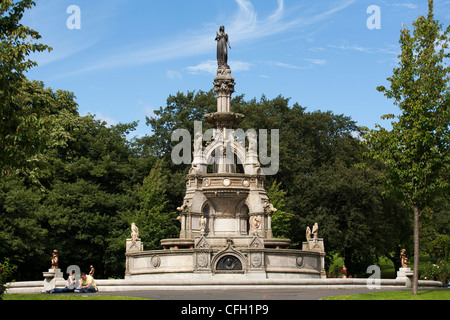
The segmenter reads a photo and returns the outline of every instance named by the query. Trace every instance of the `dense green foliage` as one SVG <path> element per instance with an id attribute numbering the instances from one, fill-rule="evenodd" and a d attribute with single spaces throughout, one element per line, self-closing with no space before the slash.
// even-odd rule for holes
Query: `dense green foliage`
<path id="1" fill-rule="evenodd" d="M 0 300 L 3 300 L 4 295 L 7 289 L 8 289 L 8 285 L 7 284 L 13 279 L 12 277 L 17 267 L 9 263 L 9 259 L 8 258 L 1 262 L 0 263 Z"/>
<path id="2" fill-rule="evenodd" d="M 8 99 L 0 99 L 2 128 L 9 131 L 0 135 L 2 151 L 0 161 L 0 261 L 7 257 L 11 265 L 17 266 L 16 280 L 42 279 L 42 272 L 49 268 L 52 250 L 58 249 L 60 253 L 60 266 L 63 271 L 70 265 L 79 265 L 84 272 L 93 263 L 97 277 L 123 277 L 125 268 L 125 242 L 130 233 L 130 223 L 136 222 L 146 249 L 160 248 L 160 239 L 177 237 L 179 232 L 176 208 L 182 204 L 185 190 L 185 178 L 190 166 L 172 164 L 170 151 L 178 143 L 170 141 L 174 129 L 194 130 L 194 121 L 202 121 L 204 114 L 216 111 L 216 99 L 213 91 L 178 93 L 168 97 L 167 104 L 155 112 L 155 116 L 146 120 L 153 134 L 137 139 L 126 139 L 138 124 L 120 124 L 110 127 L 91 116 L 80 117 L 74 93 L 46 88 L 43 83 L 27 80 L 22 73 L 34 63 L 14 69 L 17 77 L 1 64 L 2 85 L 0 95 L 7 94 Z M 390 258 L 398 269 L 400 248 L 406 248 L 410 253 L 413 231 L 409 210 L 404 202 L 384 196 L 386 168 L 380 161 L 363 157 L 369 147 L 359 139 L 360 129 L 350 117 L 321 111 L 312 111 L 281 96 L 271 99 L 266 98 L 246 100 L 243 95 L 232 98 L 232 110 L 246 115 L 241 129 L 280 129 L 280 169 L 277 175 L 265 178 L 265 186 L 272 203 L 278 210 L 273 217 L 273 230 L 276 237 L 292 239 L 293 247 L 300 247 L 305 238 L 306 227 L 318 222 L 320 227 L 319 236 L 325 239 L 327 258 L 337 255 L 343 258 L 349 274 L 364 274 L 367 267 L 383 256 Z M 449 258 L 448 248 L 450 229 L 448 214 L 449 205 L 447 197 L 442 196 L 423 210 L 422 231 L 427 243 L 422 250 L 438 262 Z M 4 23 L 14 16 L 16 26 L 23 11 L 32 1 L 15 1 L 17 9 L 13 10 L 12 1 L 2 1 L 0 30 L 3 49 L 11 26 Z M 26 113 L 10 114 L 11 108 L 22 110 Z M 8 52 L 0 50 L 1 62 Z M 2 127 L 10 119 L 13 127 Z M 11 131 L 17 137 L 11 145 Z M 26 61 L 26 53 L 16 61 Z M 210 127 L 203 121 L 203 130 Z M 37 52 L 45 47 L 36 47 Z"/>

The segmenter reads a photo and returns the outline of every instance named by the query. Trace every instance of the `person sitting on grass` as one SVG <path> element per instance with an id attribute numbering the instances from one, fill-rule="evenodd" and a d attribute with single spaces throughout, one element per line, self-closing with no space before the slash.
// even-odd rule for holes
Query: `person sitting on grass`
<path id="1" fill-rule="evenodd" d="M 81 275 L 80 285 L 79 288 L 77 292 L 82 293 L 91 293 L 98 292 L 98 290 L 95 281 L 92 276 L 88 275 L 85 274 L 87 273 L 82 272 Z"/>
<path id="2" fill-rule="evenodd" d="M 64 288 L 55 288 L 51 290 L 47 290 L 46 292 L 47 294 L 60 293 L 69 293 L 74 292 L 77 287 L 77 281 L 75 275 L 75 270 L 72 270 L 71 275 L 70 273 L 66 284 Z"/>

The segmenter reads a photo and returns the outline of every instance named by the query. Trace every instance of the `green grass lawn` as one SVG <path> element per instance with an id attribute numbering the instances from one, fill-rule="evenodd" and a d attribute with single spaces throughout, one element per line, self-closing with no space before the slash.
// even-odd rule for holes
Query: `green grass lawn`
<path id="1" fill-rule="evenodd" d="M 3 296 L 3 300 L 13 300 L 17 301 L 34 300 L 44 300 L 51 301 L 56 300 L 65 301 L 72 300 L 76 301 L 85 300 L 143 300 L 148 300 L 146 299 L 133 297 L 113 296 L 102 295 L 90 294 L 71 294 L 67 295 L 63 294 L 7 294 Z"/>
<path id="2" fill-rule="evenodd" d="M 325 298 L 322 300 L 450 300 L 450 289 L 445 289 L 441 290 L 420 290 L 417 296 L 412 295 L 411 291 L 400 291 L 380 292 L 376 292 L 363 294 L 351 295 L 347 295 L 337 296 Z"/>

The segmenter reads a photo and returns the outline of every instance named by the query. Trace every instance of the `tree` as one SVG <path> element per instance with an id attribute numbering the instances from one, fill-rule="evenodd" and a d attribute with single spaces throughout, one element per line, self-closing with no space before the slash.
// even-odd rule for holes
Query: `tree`
<path id="1" fill-rule="evenodd" d="M 167 179 L 162 170 L 160 163 L 157 163 L 155 167 L 151 169 L 150 173 L 144 180 L 142 184 L 137 187 L 136 195 L 139 202 L 138 208 L 131 217 L 129 224 L 133 222 L 140 228 L 140 236 L 145 244 L 147 250 L 156 249 L 160 248 L 160 239 L 173 238 L 179 236 L 179 229 L 176 225 L 176 213 L 168 211 L 166 192 L 168 187 L 167 183 Z"/>
<path id="2" fill-rule="evenodd" d="M 448 152 L 450 115 L 449 110 L 450 99 L 448 86 L 450 70 L 444 60 L 450 56 L 448 52 L 450 26 L 444 32 L 442 25 L 434 19 L 433 1 L 429 0 L 429 12 L 427 17 L 421 16 L 413 23 L 414 31 L 405 28 L 401 30 L 400 42 L 402 51 L 400 57 L 399 67 L 395 69 L 392 77 L 388 78 L 391 84 L 390 89 L 380 86 L 378 90 L 384 93 L 387 98 L 394 99 L 394 104 L 399 107 L 401 113 L 398 117 L 391 114 L 383 117 L 385 119 L 392 119 L 392 131 L 387 130 L 378 125 L 365 135 L 370 155 L 384 163 L 387 170 L 384 176 L 388 193 L 401 199 L 413 209 L 414 215 L 414 277 L 412 293 L 417 294 L 419 273 L 419 219 L 424 209 L 431 204 L 437 195 L 448 188 L 449 156 Z"/>
<path id="3" fill-rule="evenodd" d="M 275 238 L 289 238 L 291 231 L 292 226 L 291 225 L 293 214 L 285 211 L 286 207 L 285 201 L 286 191 L 281 189 L 281 182 L 278 183 L 275 179 L 271 186 L 268 188 L 267 193 L 271 203 L 277 210 L 272 216 L 272 226 L 273 234 Z"/>
<path id="4" fill-rule="evenodd" d="M 26 9 L 30 9 L 36 2 L 29 0 L 14 1 L 10 0 L 1 0 L 0 5 L 0 144 L 0 166 L 1 174 L 12 169 L 25 167 L 29 164 L 28 160 L 37 154 L 44 143 L 43 136 L 40 131 L 51 126 L 52 119 L 42 115 L 39 107 L 22 98 L 23 86 L 26 80 L 24 73 L 38 64 L 26 57 L 32 52 L 41 52 L 52 49 L 48 46 L 35 42 L 41 38 L 38 32 L 23 25 L 20 22 Z"/>
<path id="5" fill-rule="evenodd" d="M 25 180 L 17 175 L 10 174 L 5 176 L 0 177 L 0 261 L 4 258 L 8 258 L 13 265 L 19 266 L 21 272 L 19 276 L 16 280 L 30 280 L 25 277 L 35 272 L 42 271 L 39 267 L 45 256 L 45 242 L 48 232 L 43 226 L 44 218 L 39 211 L 42 195 L 39 189 L 26 183 Z"/>
<path id="6" fill-rule="evenodd" d="M 23 79 L 16 91 L 17 106 L 34 105 L 43 117 L 52 117 L 54 126 L 33 133 L 31 129 L 27 134 L 39 136 L 46 143 L 42 143 L 37 153 L 31 158 L 24 154 L 22 159 L 27 159 L 27 163 L 33 161 L 33 165 L 29 167 L 25 166 L 11 170 L 0 172 L 0 257 L 8 256 L 20 270 L 19 278 L 27 279 L 35 274 L 42 272 L 42 268 L 48 267 L 48 242 L 49 231 L 47 227 L 47 220 L 42 210 L 42 205 L 49 187 L 48 180 L 54 169 L 50 149 L 67 144 L 71 136 L 64 126 L 64 124 L 74 123 L 74 117 L 78 117 L 77 109 L 73 94 L 65 91 L 54 91 L 50 88 L 44 88 L 44 83 Z"/>
<path id="7" fill-rule="evenodd" d="M 147 117 L 146 124 L 150 126 L 154 132 L 152 136 L 143 139 L 151 150 L 152 154 L 160 158 L 165 157 L 167 161 L 170 161 L 170 154 L 174 145 L 171 141 L 171 136 L 174 131 L 178 129 L 186 129 L 190 131 L 192 137 L 194 132 L 194 121 L 204 121 L 203 116 L 208 113 L 216 111 L 217 104 L 213 90 L 206 93 L 202 91 L 196 92 L 192 91 L 185 94 L 179 92 L 175 95 L 170 95 L 167 100 L 167 105 L 154 112 L 155 116 L 151 118 Z"/>
<path id="8" fill-rule="evenodd" d="M 76 264 L 86 271 L 90 264 L 94 265 L 99 276 L 123 274 L 126 233 L 129 227 L 121 215 L 135 206 L 133 186 L 142 183 L 145 174 L 153 164 L 153 159 L 140 159 L 136 153 L 134 144 L 126 140 L 126 134 L 135 127 L 136 123 L 109 127 L 103 122 L 96 120 L 91 116 L 77 117 L 70 118 L 71 121 L 60 121 L 67 135 L 67 143 L 54 146 L 45 151 L 48 161 L 47 172 L 41 180 L 47 190 L 40 211 L 45 218 L 44 227 L 49 232 L 46 243 L 49 251 L 56 248 L 60 251 L 63 263 Z M 122 252 L 120 243 L 124 244 Z"/>

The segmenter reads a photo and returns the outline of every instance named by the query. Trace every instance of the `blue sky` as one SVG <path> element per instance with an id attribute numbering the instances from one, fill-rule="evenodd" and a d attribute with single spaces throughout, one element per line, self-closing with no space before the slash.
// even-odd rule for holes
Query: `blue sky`
<path id="1" fill-rule="evenodd" d="M 392 102 L 376 91 L 376 86 L 388 84 L 386 80 L 396 66 L 400 48 L 398 44 L 402 23 L 410 27 L 418 16 L 427 14 L 427 0 L 319 0 L 168 0 L 162 1 L 143 0 L 37 0 L 37 5 L 25 15 L 23 23 L 39 31 L 43 37 L 42 42 L 55 48 L 51 53 L 41 53 L 32 57 L 40 64 L 28 73 L 28 78 L 44 81 L 47 87 L 75 92 L 81 115 L 91 113 L 111 124 L 140 121 L 136 135 L 146 135 L 151 129 L 145 126 L 145 116 L 151 116 L 153 111 L 165 105 L 168 95 L 180 92 L 211 89 L 216 67 L 216 43 L 214 39 L 220 25 L 225 25 L 232 47 L 229 53 L 229 63 L 236 81 L 236 94 L 245 94 L 245 99 L 260 98 L 263 94 L 270 99 L 282 95 L 306 107 L 308 111 L 321 110 L 349 116 L 359 124 L 372 128 L 375 123 L 387 125 L 380 120 L 381 115 L 398 112 Z M 450 23 L 450 0 L 435 0 L 435 15 L 446 28 Z M 80 8 L 81 29 L 69 30 L 66 22 L 71 16 L 66 9 L 73 4 Z M 368 29 L 367 21 L 371 15 L 367 10 L 373 4 L 381 9 L 381 29 Z"/>

